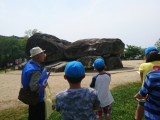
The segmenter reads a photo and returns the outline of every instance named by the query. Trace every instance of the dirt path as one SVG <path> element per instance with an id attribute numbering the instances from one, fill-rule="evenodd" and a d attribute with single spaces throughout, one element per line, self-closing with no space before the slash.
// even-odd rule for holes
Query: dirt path
<path id="1" fill-rule="evenodd" d="M 0 74 L 0 110 L 3 110 L 12 107 L 17 107 L 23 105 L 17 98 L 20 86 L 21 72 L 22 71 L 11 71 L 13 72 L 1 73 Z M 139 81 L 139 76 L 137 72 L 139 65 L 145 61 L 139 60 L 134 60 L 130 61 L 123 61 L 123 64 L 124 68 L 116 70 L 110 71 L 112 79 L 110 87 L 111 89 L 119 85 L 126 84 L 126 83 Z M 68 83 L 63 78 L 64 73 L 51 73 L 51 75 L 48 80 L 53 96 L 60 91 L 64 90 L 64 89 L 68 88 Z M 82 82 L 82 87 L 89 87 L 90 81 L 91 83 L 92 75 L 95 73 L 86 73 L 86 76 Z"/>

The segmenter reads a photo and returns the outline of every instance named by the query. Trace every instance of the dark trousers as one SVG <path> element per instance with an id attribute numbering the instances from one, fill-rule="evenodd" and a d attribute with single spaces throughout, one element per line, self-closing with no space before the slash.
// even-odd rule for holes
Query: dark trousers
<path id="1" fill-rule="evenodd" d="M 29 115 L 28 120 L 45 120 L 45 103 L 43 102 L 42 102 L 38 103 L 39 104 L 32 106 L 33 105 L 29 105 Z"/>

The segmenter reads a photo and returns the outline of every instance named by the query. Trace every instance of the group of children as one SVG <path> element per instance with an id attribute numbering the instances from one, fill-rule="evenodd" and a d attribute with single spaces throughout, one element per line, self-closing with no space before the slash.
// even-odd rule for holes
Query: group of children
<path id="1" fill-rule="evenodd" d="M 70 87 L 66 90 L 57 94 L 55 101 L 55 109 L 60 112 L 63 120 L 102 120 L 102 112 L 105 120 L 110 120 L 111 118 L 112 103 L 114 100 L 110 91 L 109 87 L 111 79 L 111 75 L 105 71 L 105 63 L 103 59 L 99 58 L 94 61 L 93 66 L 97 73 L 93 76 L 90 84 L 90 88 L 85 88 L 81 87 L 81 82 L 85 77 L 85 69 L 81 62 L 75 61 L 70 62 L 66 65 L 64 78 L 68 81 Z M 139 102 L 137 109 L 135 113 L 135 120 L 142 120 L 143 116 L 145 115 L 146 120 L 160 120 L 160 54 L 157 48 L 153 46 L 146 48 L 145 52 L 146 62 L 141 64 L 139 68 L 141 80 L 142 80 L 142 86 L 139 92 L 134 96 Z M 28 103 L 29 107 L 29 115 L 28 120 L 44 120 L 46 115 L 45 114 L 45 104 L 44 99 L 45 89 L 48 84 L 47 83 L 48 76 L 46 71 L 42 64 L 46 57 L 46 55 L 43 50 L 39 47 L 35 47 L 30 50 L 31 58 L 24 67 L 22 74 L 22 79 L 21 81 L 23 89 L 28 89 L 32 92 L 35 92 L 39 94 L 39 98 L 38 102 L 34 105 Z M 25 97 L 29 94 L 24 93 Z"/>
<path id="2" fill-rule="evenodd" d="M 93 65 L 94 69 L 98 72 L 97 74 L 93 76 L 92 81 L 90 85 L 91 88 L 82 88 L 81 86 L 81 82 L 84 77 L 85 79 L 85 71 L 84 67 L 81 62 L 75 61 L 70 62 L 66 65 L 64 79 L 66 79 L 67 80 L 69 84 L 69 88 L 66 90 L 57 94 L 56 96 L 55 103 L 55 108 L 59 113 L 60 111 L 63 120 L 102 120 L 102 113 L 104 113 L 104 117 L 106 120 L 110 120 L 111 107 L 112 103 L 114 100 L 109 89 L 110 80 L 110 74 L 105 72 L 105 63 L 103 59 L 99 58 L 94 61 Z"/>
<path id="3" fill-rule="evenodd" d="M 140 91 L 135 96 L 135 98 L 139 100 L 139 105 L 138 103 L 137 109 L 135 113 L 135 120 L 142 120 L 144 115 L 146 120 L 160 120 L 160 54 L 156 46 L 151 46 L 146 49 L 145 50 L 145 54 L 146 62 L 141 64 L 139 68 L 141 80 L 142 82 L 142 86 Z"/>
<path id="4" fill-rule="evenodd" d="M 93 65 L 94 69 L 98 72 L 92 78 L 90 85 L 91 88 L 82 88 L 81 86 L 81 82 L 82 80 L 85 76 L 85 71 L 84 67 L 81 63 L 77 61 L 73 61 L 68 63 L 65 68 L 65 72 L 64 79 L 66 79 L 67 80 L 69 84 L 69 88 L 66 90 L 57 94 L 56 96 L 55 105 L 55 109 L 59 112 L 60 112 L 63 120 L 102 120 L 102 113 L 104 114 L 103 115 L 106 120 L 110 120 L 111 118 L 112 103 L 114 100 L 110 91 L 109 88 L 110 83 L 111 79 L 111 75 L 105 71 L 105 63 L 103 59 L 99 58 L 94 61 Z M 139 100 L 139 105 L 138 103 L 137 109 L 135 113 L 135 120 L 142 120 L 142 119 L 145 114 L 145 119 L 148 120 L 160 120 L 160 70 L 160 54 L 157 48 L 153 46 L 149 47 L 145 50 L 146 62 L 140 65 L 139 69 L 142 82 L 142 86 L 140 90 L 135 96 L 136 99 Z M 141 100 L 146 100 L 144 101 Z"/>

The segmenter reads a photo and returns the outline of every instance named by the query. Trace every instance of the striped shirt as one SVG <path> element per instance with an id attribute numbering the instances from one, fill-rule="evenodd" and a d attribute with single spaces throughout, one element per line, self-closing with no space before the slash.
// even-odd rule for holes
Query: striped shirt
<path id="1" fill-rule="evenodd" d="M 144 84 L 141 89 L 139 93 L 140 95 L 144 97 L 148 95 L 147 99 L 145 103 L 145 111 L 144 111 L 146 119 L 149 120 L 160 120 L 160 70 L 155 70 L 150 72 L 149 72 L 146 77 Z"/>

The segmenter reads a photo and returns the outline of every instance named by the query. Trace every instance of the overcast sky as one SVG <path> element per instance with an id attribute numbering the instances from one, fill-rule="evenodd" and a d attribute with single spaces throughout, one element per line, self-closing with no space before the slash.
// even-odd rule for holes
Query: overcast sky
<path id="1" fill-rule="evenodd" d="M 15 35 L 21 37 L 25 35 L 25 31 L 31 29 L 37 29 L 43 33 L 50 34 L 62 39 L 69 40 L 67 41 L 73 42 L 80 39 L 91 38 L 118 38 L 122 40 L 126 44 L 131 45 L 135 45 L 144 48 L 154 44 L 160 37 L 160 0 L 0 0 L 0 35 L 10 36 Z"/>

